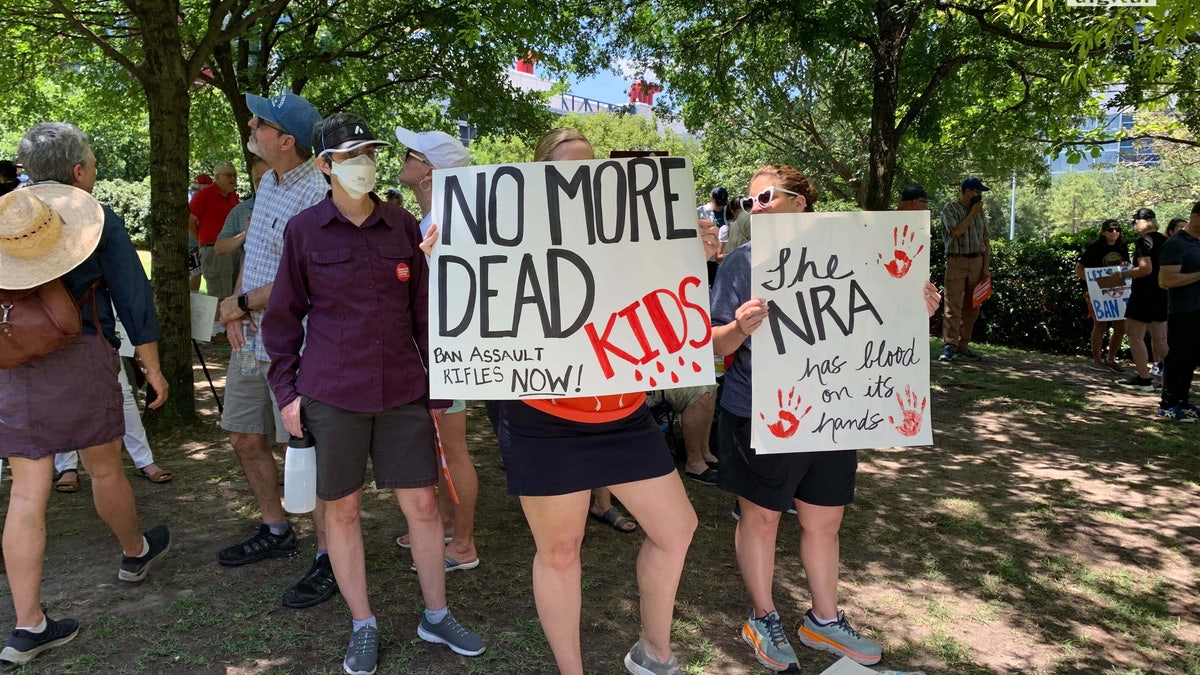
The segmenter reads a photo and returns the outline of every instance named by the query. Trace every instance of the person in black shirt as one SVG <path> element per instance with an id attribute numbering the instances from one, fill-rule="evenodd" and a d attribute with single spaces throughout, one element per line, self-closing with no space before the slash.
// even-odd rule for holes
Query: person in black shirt
<path id="1" fill-rule="evenodd" d="M 1121 227 L 1115 219 L 1109 219 L 1102 222 L 1099 236 L 1085 248 L 1076 267 L 1075 272 L 1081 279 L 1085 278 L 1085 269 L 1118 266 L 1128 267 L 1130 262 L 1128 245 L 1122 240 Z M 1092 319 L 1091 348 L 1094 363 L 1097 368 L 1121 372 L 1120 367 L 1116 362 L 1116 357 L 1127 329 L 1125 320 L 1111 321 L 1103 321 L 1096 318 L 1089 301 L 1089 313 Z M 1113 331 L 1109 345 L 1107 361 L 1103 356 L 1103 339 L 1110 325 Z"/>
<path id="2" fill-rule="evenodd" d="M 1131 294 L 1126 309 L 1127 331 L 1134 363 L 1137 371 L 1135 377 L 1125 381 L 1121 384 L 1145 389 L 1149 391 L 1153 389 L 1152 373 L 1144 337 L 1149 329 L 1155 360 L 1160 362 L 1164 359 L 1168 350 L 1167 341 L 1167 292 L 1159 284 L 1159 254 L 1167 239 L 1158 229 L 1155 213 L 1151 209 L 1141 208 L 1135 214 L 1133 224 L 1139 236 L 1134 247 L 1135 268 L 1120 272 L 1119 276 L 1133 278 Z"/>

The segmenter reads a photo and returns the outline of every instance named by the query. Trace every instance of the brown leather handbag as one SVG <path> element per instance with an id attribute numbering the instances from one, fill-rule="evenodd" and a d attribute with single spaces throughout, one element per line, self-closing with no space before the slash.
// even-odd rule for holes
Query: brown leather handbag
<path id="1" fill-rule="evenodd" d="M 59 278 L 30 289 L 18 290 L 0 290 L 0 369 L 10 369 L 46 355 L 67 345 L 82 333 L 82 323 L 80 305 L 70 293 Z M 83 298 L 94 297 L 95 283 Z"/>

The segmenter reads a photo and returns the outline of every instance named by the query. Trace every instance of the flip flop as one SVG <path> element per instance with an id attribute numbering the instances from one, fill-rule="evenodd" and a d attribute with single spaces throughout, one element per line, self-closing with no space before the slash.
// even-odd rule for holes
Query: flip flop
<path id="1" fill-rule="evenodd" d="M 78 469 L 68 469 L 55 474 L 55 491 L 62 493 L 75 493 L 79 491 Z M 68 480 L 63 477 L 68 473 L 75 474 L 74 480 Z"/>
<path id="2" fill-rule="evenodd" d="M 173 476 L 171 472 L 160 468 L 158 472 L 153 474 L 149 473 L 145 467 L 139 470 L 140 475 L 153 483 L 160 484 L 167 483 L 173 480 Z"/>
<path id="3" fill-rule="evenodd" d="M 603 514 L 595 514 L 589 510 L 589 518 L 602 522 L 608 525 L 619 532 L 628 534 L 637 531 L 637 524 L 635 520 L 614 506 Z M 624 528 L 625 523 L 631 523 L 635 526 L 627 530 Z"/>
<path id="4" fill-rule="evenodd" d="M 471 561 L 461 562 L 447 555 L 444 559 L 446 572 L 461 570 L 468 570 L 477 568 L 481 563 L 478 557 Z M 410 566 L 410 571 L 417 572 L 415 566 Z"/>
<path id="5" fill-rule="evenodd" d="M 409 534 L 405 533 L 396 538 L 395 542 L 398 547 L 405 550 L 411 549 L 411 544 L 409 540 Z M 452 541 L 452 537 L 444 537 L 444 544 L 448 544 Z"/>

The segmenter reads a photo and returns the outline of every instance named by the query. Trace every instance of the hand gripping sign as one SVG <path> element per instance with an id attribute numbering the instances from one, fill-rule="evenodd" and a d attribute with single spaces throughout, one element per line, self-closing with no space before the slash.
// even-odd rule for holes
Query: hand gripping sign
<path id="1" fill-rule="evenodd" d="M 751 295 L 768 301 L 768 317 L 753 335 L 752 445 L 761 453 L 801 452 L 930 444 L 928 319 L 922 290 L 928 277 L 929 220 L 927 211 L 754 215 Z"/>
<path id="2" fill-rule="evenodd" d="M 689 161 L 671 157 L 641 158 L 468 167 L 435 171 L 431 211 L 440 233 L 431 258 L 430 319 L 431 393 L 434 398 L 518 399 L 587 396 L 710 384 L 714 381 L 705 260 L 694 211 L 694 185 Z"/>

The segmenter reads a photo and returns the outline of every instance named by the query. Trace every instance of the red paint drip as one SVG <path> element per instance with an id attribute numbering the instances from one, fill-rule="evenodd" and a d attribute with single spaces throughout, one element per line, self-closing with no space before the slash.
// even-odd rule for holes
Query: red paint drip
<path id="1" fill-rule="evenodd" d="M 635 370 L 635 380 L 639 382 L 642 380 L 643 376 L 639 370 Z"/>
<path id="2" fill-rule="evenodd" d="M 699 363 L 693 362 L 692 363 L 692 368 L 694 372 L 699 373 L 701 372 L 702 368 L 702 367 Z"/>
<path id="3" fill-rule="evenodd" d="M 650 377 L 649 380 L 649 384 L 651 388 L 653 388 L 657 386 L 657 384 L 656 380 L 652 377 Z"/>
<path id="4" fill-rule="evenodd" d="M 657 369 L 659 373 L 661 373 L 665 372 L 665 366 L 660 362 L 656 362 L 655 364 Z"/>
<path id="5" fill-rule="evenodd" d="M 673 383 L 678 383 L 680 378 L 679 377 L 673 370 L 670 374 L 671 375 L 671 379 Z"/>

